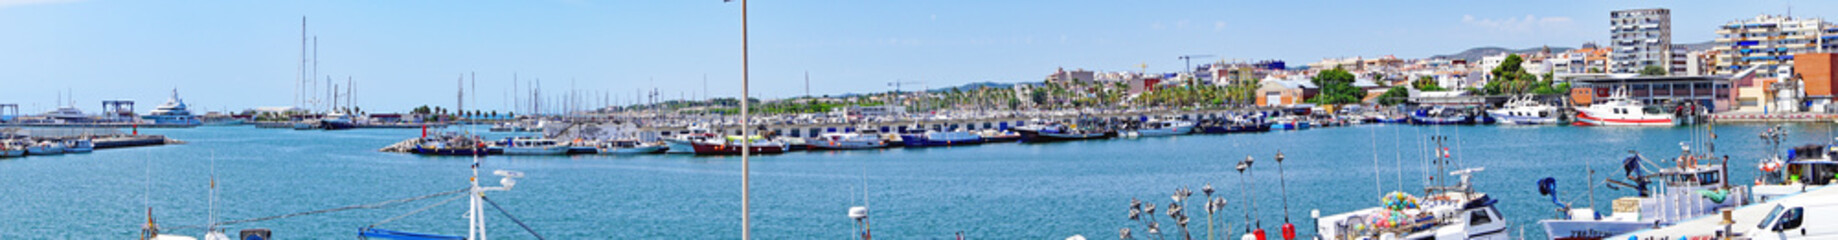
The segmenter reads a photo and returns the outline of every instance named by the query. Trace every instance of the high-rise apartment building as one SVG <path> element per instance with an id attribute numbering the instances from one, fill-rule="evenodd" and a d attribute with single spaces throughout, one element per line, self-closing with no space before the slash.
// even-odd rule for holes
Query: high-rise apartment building
<path id="1" fill-rule="evenodd" d="M 1838 49 L 1838 26 L 1818 18 L 1798 19 L 1787 16 L 1762 15 L 1752 19 L 1744 19 L 1728 22 L 1717 30 L 1718 37 L 1714 48 L 1718 53 L 1712 65 L 1714 74 L 1724 75 L 1737 73 L 1749 69 L 1757 69 L 1755 73 L 1757 77 L 1777 77 L 1780 68 L 1793 66 L 1794 55 L 1802 53 L 1828 53 Z"/>
<path id="2" fill-rule="evenodd" d="M 1656 8 L 1652 9 L 1639 9 L 1612 11 L 1610 18 L 1611 31 L 1609 73 L 1637 73 L 1647 66 L 1657 66 L 1670 72 L 1674 71 L 1670 31 L 1670 13 L 1668 9 Z"/>

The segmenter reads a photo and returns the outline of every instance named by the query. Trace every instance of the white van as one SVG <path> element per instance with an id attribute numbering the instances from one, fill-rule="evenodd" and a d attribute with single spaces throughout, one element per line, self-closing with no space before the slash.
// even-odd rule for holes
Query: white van
<path id="1" fill-rule="evenodd" d="M 1838 202 L 1830 198 L 1826 198 L 1821 201 L 1798 201 L 1779 203 L 1752 229 L 1746 232 L 1745 236 L 1751 239 L 1838 239 L 1838 221 Z"/>

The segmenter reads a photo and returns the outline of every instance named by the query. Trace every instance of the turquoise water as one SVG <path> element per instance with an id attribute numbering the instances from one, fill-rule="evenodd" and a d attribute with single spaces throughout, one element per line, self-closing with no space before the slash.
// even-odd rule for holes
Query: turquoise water
<path id="1" fill-rule="evenodd" d="M 1627 150 L 1639 150 L 1651 159 L 1676 157 L 1679 142 L 1691 139 L 1691 128 L 1469 127 L 1358 126 L 1256 134 L 1187 136 L 1039 144 L 995 144 L 963 147 L 835 152 L 802 152 L 753 158 L 754 232 L 759 239 L 844 239 L 852 237 L 854 224 L 845 214 L 848 207 L 863 204 L 864 191 L 873 211 L 872 224 L 876 237 L 898 239 L 947 239 L 960 230 L 973 239 L 1059 239 L 1078 234 L 1094 239 L 1115 239 L 1119 228 L 1133 227 L 1140 238 L 1144 229 L 1126 218 L 1130 198 L 1146 199 L 1165 210 L 1174 189 L 1211 183 L 1232 201 L 1217 217 L 1218 228 L 1242 229 L 1247 196 L 1257 198 L 1253 215 L 1274 235 L 1284 216 L 1273 155 L 1280 150 L 1286 155 L 1289 218 L 1306 237 L 1314 227 L 1308 210 L 1319 209 L 1324 215 L 1378 205 L 1379 194 L 1396 190 L 1420 194 L 1429 147 L 1424 139 L 1438 132 L 1451 137 L 1455 156 L 1467 166 L 1488 168 L 1474 179 L 1477 188 L 1500 199 L 1500 209 L 1528 239 L 1543 238 L 1536 221 L 1554 215 L 1549 200 L 1536 194 L 1536 179 L 1557 176 L 1565 198 L 1583 204 L 1585 164 L 1594 164 L 1599 179 L 1620 174 L 1613 167 Z M 216 203 L 220 220 L 240 219 L 383 201 L 457 189 L 465 186 L 470 158 L 430 157 L 378 152 L 374 149 L 417 135 L 416 129 L 360 130 L 325 132 L 225 127 L 189 129 L 141 129 L 145 134 L 163 134 L 190 142 L 182 145 L 103 150 L 88 154 L 0 159 L 0 220 L 0 239 L 115 239 L 135 237 L 149 205 L 162 226 L 205 224 L 213 165 L 219 191 Z M 489 195 L 549 239 L 730 239 L 739 237 L 740 163 L 738 157 L 644 156 L 586 156 L 562 157 L 486 157 L 483 170 L 513 169 L 527 173 L 514 190 Z M 231 229 L 270 228 L 278 238 L 354 239 L 358 229 L 441 200 L 437 198 L 383 209 L 349 211 L 227 226 Z M 1716 127 L 1718 155 L 1731 155 L 1732 182 L 1743 183 L 1753 180 L 1755 159 L 1768 151 L 1756 135 L 1765 125 L 1725 125 Z M 392 230 L 465 235 L 463 199 L 380 226 Z M 1788 125 L 1790 145 L 1823 142 L 1833 136 L 1829 125 Z M 496 213 L 488 215 L 494 239 L 534 239 Z M 1257 158 L 1249 191 L 1244 190 L 1233 164 L 1250 154 Z M 1196 192 L 1188 207 L 1196 237 L 1204 239 L 1205 215 Z M 1631 192 L 1597 188 L 1598 207 Z M 199 229 L 168 232 L 199 237 Z M 1174 223 L 1158 214 L 1167 231 Z"/>

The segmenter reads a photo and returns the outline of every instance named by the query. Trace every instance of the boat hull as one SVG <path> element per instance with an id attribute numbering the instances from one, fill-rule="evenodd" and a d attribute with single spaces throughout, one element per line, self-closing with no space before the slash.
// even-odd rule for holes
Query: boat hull
<path id="1" fill-rule="evenodd" d="M 695 153 L 695 149 L 692 143 L 687 140 L 679 139 L 665 139 L 667 149 L 664 153 L 687 154 L 691 154 Z"/>
<path id="2" fill-rule="evenodd" d="M 1621 118 L 1601 117 L 1584 112 L 1579 112 L 1576 119 L 1576 125 L 1587 126 L 1675 126 L 1678 124 L 1670 118 Z"/>
<path id="3" fill-rule="evenodd" d="M 972 145 L 984 143 L 986 139 L 979 137 L 971 139 L 933 139 L 922 136 L 914 135 L 902 135 L 902 144 L 906 147 L 932 147 L 945 146 L 968 145 Z"/>
<path id="4" fill-rule="evenodd" d="M 859 141 L 818 141 L 813 144 L 808 144 L 807 147 L 813 150 L 849 150 L 872 149 L 884 148 L 888 146 L 886 141 L 863 142 Z"/>
<path id="5" fill-rule="evenodd" d="M 505 147 L 501 149 L 502 154 L 507 155 L 564 155 L 570 152 L 570 148 L 562 146 L 550 146 L 548 147 Z"/>
<path id="6" fill-rule="evenodd" d="M 742 153 L 743 146 L 734 146 L 719 144 L 713 144 L 693 143 L 692 147 L 695 155 L 738 155 Z M 746 146 L 750 154 L 774 154 L 783 153 L 787 150 L 785 146 Z"/>
<path id="7" fill-rule="evenodd" d="M 65 147 L 52 146 L 48 147 L 44 146 L 33 146 L 26 149 L 27 154 L 34 155 L 50 155 L 61 154 L 65 153 Z"/>
<path id="8" fill-rule="evenodd" d="M 26 151 L 22 149 L 20 150 L 0 150 L 0 157 L 18 157 L 26 155 Z"/>
<path id="9" fill-rule="evenodd" d="M 1580 220 L 1545 220 L 1539 222 L 1544 228 L 1549 239 L 1564 240 L 1599 240 L 1614 236 L 1654 227 L 1654 223 L 1646 222 L 1604 221 Z"/>
<path id="10" fill-rule="evenodd" d="M 1514 116 L 1496 113 L 1489 113 L 1496 121 L 1498 124 L 1521 125 L 1549 125 L 1558 123 L 1558 119 L 1554 117 L 1543 117 L 1521 116 Z"/>
<path id="11" fill-rule="evenodd" d="M 1110 138 L 1116 136 L 1115 132 L 1091 133 L 1046 133 L 1028 130 L 1018 130 L 1017 132 L 1021 134 L 1020 142 L 1029 143 L 1055 142 L 1064 141 L 1099 139 Z"/>
<path id="12" fill-rule="evenodd" d="M 1163 128 L 1147 129 L 1137 130 L 1138 135 L 1142 137 L 1156 137 L 1167 136 L 1184 135 L 1192 132 L 1194 127 L 1190 126 L 1178 126 L 1180 127 Z"/>
<path id="13" fill-rule="evenodd" d="M 628 155 L 645 154 L 653 154 L 667 152 L 669 148 L 662 145 L 655 145 L 651 146 L 644 146 L 628 148 L 616 148 L 600 149 L 598 154 Z"/>

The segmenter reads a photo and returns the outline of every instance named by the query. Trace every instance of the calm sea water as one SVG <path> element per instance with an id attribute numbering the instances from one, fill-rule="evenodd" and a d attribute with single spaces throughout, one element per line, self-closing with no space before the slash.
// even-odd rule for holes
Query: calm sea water
<path id="1" fill-rule="evenodd" d="M 1676 157 L 1679 143 L 1693 139 L 1700 128 L 1606 128 L 1482 126 L 1456 127 L 1380 126 L 1376 125 L 1237 135 L 1206 135 L 1043 144 L 995 144 L 963 147 L 835 152 L 801 152 L 756 158 L 752 160 L 754 235 L 761 239 L 848 239 L 856 224 L 845 215 L 849 206 L 871 205 L 874 235 L 892 239 L 948 239 L 959 231 L 974 239 L 1060 239 L 1077 234 L 1094 239 L 1115 239 L 1120 228 L 1130 227 L 1144 237 L 1142 226 L 1127 219 L 1129 199 L 1141 198 L 1165 209 L 1175 188 L 1212 184 L 1232 202 L 1216 216 L 1216 227 L 1242 232 L 1246 210 L 1273 235 L 1286 216 L 1307 236 L 1314 227 L 1308 213 L 1318 208 L 1324 215 L 1376 206 L 1382 193 L 1398 190 L 1421 194 L 1431 147 L 1427 136 L 1448 135 L 1455 157 L 1466 166 L 1487 168 L 1474 179 L 1477 189 L 1494 195 L 1515 229 L 1531 240 L 1544 238 L 1535 221 L 1553 216 L 1553 204 L 1537 193 L 1534 182 L 1541 177 L 1557 177 L 1567 200 L 1584 206 L 1586 165 L 1598 169 L 1597 180 L 1620 173 L 1612 167 L 1632 149 L 1652 159 Z M 163 134 L 190 142 L 182 145 L 103 150 L 88 154 L 0 159 L 0 222 L 0 239 L 118 239 L 135 237 L 149 206 L 162 226 L 203 224 L 208 220 L 210 176 L 216 175 L 218 219 L 232 220 L 375 202 L 458 189 L 466 185 L 471 158 L 428 157 L 378 152 L 374 149 L 417 135 L 419 130 L 294 131 L 243 127 L 205 127 L 193 129 L 141 129 L 145 134 Z M 483 169 L 518 170 L 528 174 L 514 190 L 489 195 L 548 239 L 731 239 L 740 237 L 740 163 L 738 157 L 644 156 L 586 156 L 562 157 L 486 157 Z M 438 198 L 384 209 L 358 210 L 226 226 L 230 229 L 269 228 L 281 239 L 354 239 L 358 229 L 442 200 Z M 1755 160 L 1769 151 L 1756 136 L 1769 125 L 1722 125 L 1715 127 L 1718 155 L 1731 155 L 1732 179 L 1739 183 L 1753 180 Z M 388 229 L 464 236 L 463 199 L 377 227 Z M 1829 125 L 1787 125 L 1791 144 L 1822 143 L 1834 136 Z M 502 215 L 487 215 L 495 239 L 533 239 Z M 1189 200 L 1190 231 L 1204 239 L 1206 216 L 1199 200 Z M 1286 153 L 1287 212 L 1273 154 Z M 1232 165 L 1249 154 L 1257 159 L 1244 185 Z M 1597 188 L 1598 207 L 1632 192 Z M 1158 214 L 1166 230 L 1173 232 L 1173 222 Z M 199 229 L 175 232 L 199 237 Z"/>

